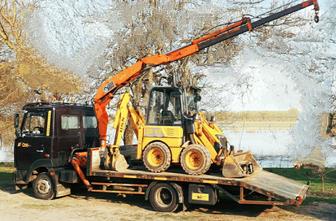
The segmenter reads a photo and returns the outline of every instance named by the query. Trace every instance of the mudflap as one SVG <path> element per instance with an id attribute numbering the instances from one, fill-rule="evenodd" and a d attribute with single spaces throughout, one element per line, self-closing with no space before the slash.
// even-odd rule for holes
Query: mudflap
<path id="1" fill-rule="evenodd" d="M 28 188 L 28 183 L 24 181 L 24 180 L 22 175 L 23 174 L 17 171 L 15 171 L 12 175 L 12 183 L 13 187 L 12 185 L 14 191 L 18 191 L 23 190 Z"/>
<path id="2" fill-rule="evenodd" d="M 71 189 L 69 185 L 64 183 L 61 183 L 59 180 L 59 176 L 54 173 L 56 172 L 52 171 L 48 173 L 49 174 L 51 178 L 54 185 L 54 190 L 56 194 L 55 193 L 55 198 L 57 198 L 69 195 L 71 194 Z"/>
<path id="3" fill-rule="evenodd" d="M 66 196 L 71 194 L 71 188 L 64 185 L 60 183 L 56 185 L 56 196 L 55 196 L 56 198 Z"/>
<path id="4" fill-rule="evenodd" d="M 245 188 L 276 199 L 284 202 L 284 205 L 294 205 L 298 206 L 301 205 L 306 196 L 309 186 L 300 183 L 294 180 L 272 173 L 262 170 L 261 170 L 248 177 L 241 179 L 241 185 Z"/>

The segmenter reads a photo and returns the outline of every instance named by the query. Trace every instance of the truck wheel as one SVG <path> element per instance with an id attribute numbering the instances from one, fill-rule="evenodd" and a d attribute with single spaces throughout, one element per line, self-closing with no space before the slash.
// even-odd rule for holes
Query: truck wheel
<path id="1" fill-rule="evenodd" d="M 154 210 L 161 212 L 175 212 L 179 205 L 178 202 L 178 195 L 175 189 L 170 185 L 166 183 L 158 183 L 152 187 L 149 194 L 149 199 L 150 203 Z"/>
<path id="2" fill-rule="evenodd" d="M 55 194 L 55 190 L 54 185 L 50 177 L 46 172 L 41 172 L 43 173 L 38 174 L 37 178 L 33 181 L 33 192 L 35 197 L 40 199 L 49 200 L 54 198 Z"/>
<path id="3" fill-rule="evenodd" d="M 146 147 L 143 153 L 143 159 L 145 167 L 150 171 L 155 173 L 162 172 L 168 169 L 171 163 L 171 153 L 168 147 L 164 144 L 160 142 L 153 142 Z"/>
<path id="4" fill-rule="evenodd" d="M 184 170 L 187 174 L 195 175 L 199 175 L 204 174 L 208 171 L 212 163 L 209 151 L 203 146 L 197 144 L 193 144 L 183 149 L 180 159 L 181 165 Z"/>

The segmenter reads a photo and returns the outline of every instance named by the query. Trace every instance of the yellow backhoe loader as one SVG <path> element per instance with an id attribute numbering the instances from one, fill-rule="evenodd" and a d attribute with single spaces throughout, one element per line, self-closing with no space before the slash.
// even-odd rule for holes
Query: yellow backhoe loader
<path id="1" fill-rule="evenodd" d="M 204 113 L 197 113 L 197 103 L 200 98 L 199 93 L 185 93 L 176 87 L 153 87 L 151 91 L 145 120 L 138 109 L 131 102 L 132 98 L 129 92 L 126 92 L 121 96 L 114 121 L 115 135 L 114 143 L 110 148 L 116 148 L 120 147 L 125 128 L 129 118 L 138 142 L 136 148 L 136 159 L 143 161 L 146 168 L 153 172 L 162 172 L 167 170 L 171 164 L 179 164 L 187 174 L 197 175 L 206 173 L 212 164 L 223 167 L 223 176 L 228 177 L 242 177 L 249 174 L 260 168 L 258 164 L 250 152 L 235 152 L 233 146 L 228 146 L 228 143 L 222 132 L 214 122 L 207 121 Z M 114 150 L 109 152 L 116 154 L 107 161 L 110 163 L 109 167 L 119 171 L 124 170 L 128 165 L 118 151 Z M 119 163 L 110 159 L 119 158 Z"/>

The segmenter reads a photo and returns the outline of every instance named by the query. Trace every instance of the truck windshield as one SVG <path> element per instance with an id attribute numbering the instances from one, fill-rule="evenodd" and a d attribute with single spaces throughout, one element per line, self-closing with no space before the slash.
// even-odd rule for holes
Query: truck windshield
<path id="1" fill-rule="evenodd" d="M 22 133 L 28 135 L 45 135 L 46 117 L 46 112 L 30 112 L 26 113 L 22 129 Z"/>

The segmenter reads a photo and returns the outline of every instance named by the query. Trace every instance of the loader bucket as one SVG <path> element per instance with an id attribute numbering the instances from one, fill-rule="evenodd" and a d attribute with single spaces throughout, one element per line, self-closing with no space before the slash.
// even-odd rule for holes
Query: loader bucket
<path id="1" fill-rule="evenodd" d="M 114 155 L 113 154 L 112 161 L 112 170 L 119 172 L 122 172 L 126 170 L 129 166 L 129 165 L 126 160 L 124 156 L 125 155 L 123 155 L 119 153 L 118 153 Z"/>
<path id="2" fill-rule="evenodd" d="M 120 150 L 114 150 L 114 152 L 112 155 L 111 152 L 104 149 L 105 150 L 100 150 L 99 154 L 100 156 L 100 169 L 107 169 L 120 172 L 125 171 L 129 166 L 124 156 L 118 151 Z"/>
<path id="3" fill-rule="evenodd" d="M 248 151 L 246 152 L 242 152 L 234 153 L 227 155 L 224 159 L 222 171 L 222 173 L 224 177 L 233 178 L 245 177 L 261 169 L 260 165 L 258 163 L 254 158 L 252 154 Z"/>

